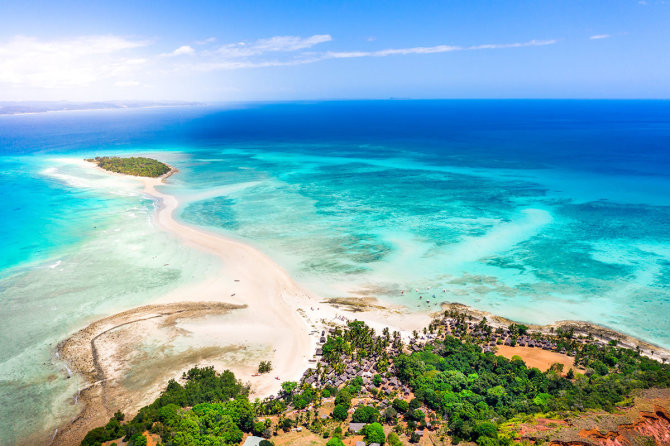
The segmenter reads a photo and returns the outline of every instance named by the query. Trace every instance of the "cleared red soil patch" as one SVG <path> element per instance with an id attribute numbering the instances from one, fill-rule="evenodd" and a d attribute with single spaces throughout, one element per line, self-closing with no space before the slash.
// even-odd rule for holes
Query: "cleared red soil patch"
<path id="1" fill-rule="evenodd" d="M 502 345 L 497 347 L 497 354 L 509 359 L 516 355 L 522 358 L 528 367 L 534 367 L 544 371 L 548 370 L 553 363 L 559 363 L 564 366 L 563 373 L 567 373 L 570 368 L 574 368 L 575 372 L 584 370 L 574 366 L 574 358 L 567 355 L 552 351 L 544 350 L 540 348 L 514 346 L 516 347 Z"/>

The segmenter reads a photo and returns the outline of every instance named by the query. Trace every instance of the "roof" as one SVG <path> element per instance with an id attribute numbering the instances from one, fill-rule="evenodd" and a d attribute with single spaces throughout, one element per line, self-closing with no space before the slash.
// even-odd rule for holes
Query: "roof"
<path id="1" fill-rule="evenodd" d="M 356 433 L 357 432 L 361 431 L 365 425 L 365 423 L 355 423 L 351 422 L 353 423 L 349 423 L 349 431 Z"/>
<path id="2" fill-rule="evenodd" d="M 258 446 L 263 439 L 262 437 L 252 436 L 248 436 L 242 446 Z"/>

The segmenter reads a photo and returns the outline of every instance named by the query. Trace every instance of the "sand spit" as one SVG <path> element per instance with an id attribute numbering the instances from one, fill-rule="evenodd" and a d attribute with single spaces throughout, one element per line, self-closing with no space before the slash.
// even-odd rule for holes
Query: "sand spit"
<path id="1" fill-rule="evenodd" d="M 427 326 L 435 314 L 408 312 L 404 307 L 388 305 L 371 297 L 349 297 L 321 299 L 299 285 L 269 257 L 250 245 L 179 222 L 173 215 L 179 204 L 176 198 L 157 189 L 176 168 L 161 178 L 133 177 L 142 183 L 144 193 L 155 201 L 158 208 L 153 220 L 158 228 L 171 234 L 187 246 L 211 254 L 220 265 L 218 272 L 200 283 L 191 284 L 173 290 L 150 305 L 101 319 L 78 332 L 59 346 L 60 355 L 88 382 L 78 397 L 85 407 L 74 421 L 59 430 L 54 445 L 78 444 L 90 428 L 104 424 L 115 411 L 121 409 L 129 418 L 156 397 L 170 378 L 178 379 L 184 371 L 195 365 L 213 365 L 219 370 L 231 368 L 239 379 L 251 385 L 252 396 L 263 397 L 277 393 L 282 381 L 297 381 L 310 365 L 323 328 L 361 319 L 380 332 L 385 327 L 399 331 L 407 339 L 413 331 Z M 603 338 L 615 338 L 625 345 L 640 345 L 649 355 L 653 349 L 655 357 L 669 352 L 601 327 L 579 322 L 563 322 L 544 327 L 532 326 L 534 330 L 549 331 L 553 328 L 573 326 Z M 493 325 L 513 322 L 457 303 L 444 303 L 441 310 L 456 310 L 480 318 L 485 316 Z M 251 376 L 260 359 L 272 360 L 273 372 L 260 376 Z M 113 176 L 91 163 L 85 164 Z"/>
<path id="2" fill-rule="evenodd" d="M 143 406 L 155 399 L 170 378 L 179 379 L 183 371 L 195 365 L 214 365 L 218 370 L 231 369 L 240 380 L 250 383 L 253 396 L 262 397 L 275 394 L 283 381 L 299 379 L 313 357 L 322 328 L 355 319 L 364 320 L 379 330 L 387 326 L 406 335 L 430 323 L 430 316 L 422 313 L 409 313 L 368 298 L 360 301 L 364 308 L 354 306 L 355 299 L 347 299 L 348 305 L 341 301 L 324 302 L 294 282 L 290 276 L 267 256 L 252 246 L 176 221 L 173 215 L 179 204 L 176 198 L 155 189 L 177 170 L 173 169 L 161 178 L 133 177 L 144 185 L 144 193 L 158 203 L 154 221 L 158 228 L 172 234 L 186 245 L 213 255 L 222 265 L 218 272 L 202 282 L 181 287 L 170 292 L 152 304 L 101 319 L 78 332 L 59 346 L 60 356 L 88 382 L 77 397 L 84 406 L 79 416 L 68 425 L 60 428 L 53 445 L 77 444 L 89 429 L 104 424 L 117 409 L 132 417 Z M 272 373 L 253 376 L 259 360 L 272 360 Z M 109 175 L 126 176 L 108 172 L 91 163 L 81 164 Z"/>
<path id="3" fill-rule="evenodd" d="M 59 445 L 78 444 L 86 432 L 94 427 L 105 424 L 116 410 L 134 409 L 138 402 L 155 398 L 165 384 L 165 377 L 160 373 L 156 373 L 153 380 L 149 380 L 141 398 L 136 398 L 135 392 L 127 388 L 124 382 L 129 365 L 143 338 L 157 327 L 172 328 L 178 319 L 192 319 L 214 314 L 222 315 L 235 310 L 243 309 L 244 306 L 212 302 L 191 302 L 159 305 L 147 305 L 110 316 L 94 322 L 58 345 L 59 356 L 68 363 L 74 372 L 84 376 L 87 383 L 79 392 L 76 398 L 83 408 L 80 414 L 68 425 L 61 428 L 53 443 Z M 208 352 L 203 351 L 201 355 L 205 360 Z"/>

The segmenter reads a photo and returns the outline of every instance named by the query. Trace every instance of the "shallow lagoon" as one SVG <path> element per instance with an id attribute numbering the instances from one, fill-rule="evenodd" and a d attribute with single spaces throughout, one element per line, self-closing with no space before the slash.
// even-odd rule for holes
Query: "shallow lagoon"
<path id="1" fill-rule="evenodd" d="M 183 200 L 179 218 L 253 243 L 290 271 L 296 279 L 324 296 L 372 295 L 407 305 L 409 309 L 435 309 L 441 301 L 457 301 L 523 321 L 546 322 L 561 319 L 586 319 L 669 347 L 670 289 L 670 104 L 660 101 L 381 101 L 361 102 L 274 104 L 158 110 L 137 110 L 0 117 L 0 202 L 7 216 L 0 221 L 3 249 L 0 259 L 0 444 L 12 444 L 37 431 L 47 436 L 74 412 L 77 381 L 53 355 L 56 343 L 95 318 L 148 302 L 185 282 L 201 280 L 216 269 L 209 257 L 185 248 L 155 228 L 151 220 L 153 205 L 133 185 L 92 175 L 73 161 L 92 155 L 138 153 L 153 155 L 181 169 L 164 188 Z"/>

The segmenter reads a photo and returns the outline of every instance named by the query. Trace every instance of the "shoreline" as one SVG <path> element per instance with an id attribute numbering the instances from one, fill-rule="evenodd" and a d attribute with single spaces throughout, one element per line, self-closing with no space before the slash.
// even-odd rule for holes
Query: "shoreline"
<path id="1" fill-rule="evenodd" d="M 576 335 L 592 335 L 595 339 L 606 343 L 612 340 L 616 340 L 619 346 L 632 349 L 640 348 L 640 353 L 652 359 L 659 361 L 665 360 L 670 362 L 670 349 L 665 348 L 632 336 L 592 322 L 576 320 L 560 320 L 546 325 L 534 324 L 526 324 L 530 330 L 551 336 L 557 328 L 566 329 L 573 329 Z M 457 302 L 441 303 L 442 311 L 456 311 L 480 319 L 485 317 L 490 325 L 495 327 L 521 323 L 504 317 Z"/>
<path id="2" fill-rule="evenodd" d="M 172 216 L 180 204 L 175 197 L 155 190 L 164 180 L 178 171 L 172 165 L 169 172 L 158 178 L 130 176 L 107 171 L 90 162 L 84 162 L 86 166 L 111 175 L 134 178 L 141 182 L 144 194 L 152 198 L 157 204 L 153 220 L 158 228 L 171 234 L 188 246 L 215 255 L 222 264 L 219 273 L 199 283 L 180 287 L 153 301 L 150 306 L 209 304 L 229 305 L 234 307 L 235 320 L 214 327 L 215 333 L 236 336 L 252 332 L 256 337 L 255 341 L 268 345 L 273 369 L 269 374 L 252 377 L 247 364 L 225 364 L 242 382 L 250 381 L 253 396 L 263 397 L 275 394 L 279 391 L 281 382 L 299 379 L 313 357 L 318 339 L 317 335 L 324 327 L 344 323 L 340 318 L 344 312 L 299 285 L 278 265 L 266 255 L 250 245 L 181 223 Z M 88 383 L 78 400 L 85 406 L 71 423 L 60 427 L 52 445 L 71 444 L 66 439 L 82 438 L 89 429 L 105 423 L 114 411 L 103 407 L 108 396 L 105 392 L 106 383 L 99 378 L 107 373 L 90 366 L 95 362 L 92 345 L 99 334 L 96 328 L 103 321 L 142 311 L 145 306 L 104 318 L 87 326 L 59 344 L 59 355 Z M 428 314 L 404 313 L 401 308 L 384 305 L 382 309 L 378 306 L 356 314 L 378 330 L 389 325 L 408 336 L 411 331 L 427 325 L 431 318 Z M 112 359 L 106 367 L 115 372 L 119 381 L 126 364 L 120 358 Z M 159 387 L 144 389 L 140 392 L 142 399 L 153 400 L 164 387 L 164 380 Z M 128 336 L 117 335 L 110 349 L 115 351 L 128 340 Z M 126 407 L 116 407 L 132 415 L 144 405 L 136 402 Z M 180 366 L 174 370 L 165 370 L 166 374 L 178 379 L 184 369 Z M 84 414 L 95 414 L 94 418 L 86 418 Z M 199 327 L 189 327 L 196 332 Z"/>
<path id="3" fill-rule="evenodd" d="M 104 321 L 147 322 L 150 317 L 131 319 L 151 307 L 154 313 L 170 308 L 201 308 L 172 318 L 181 320 L 202 318 L 214 314 L 230 313 L 234 318 L 209 325 L 212 332 L 236 340 L 234 347 L 245 348 L 252 344 L 267 345 L 265 360 L 271 360 L 274 369 L 269 373 L 253 378 L 248 364 L 220 361 L 221 352 L 214 352 L 208 357 L 193 357 L 191 366 L 215 363 L 219 366 L 231 369 L 241 381 L 251 383 L 253 396 L 263 397 L 275 394 L 283 381 L 298 381 L 314 356 L 321 330 L 355 319 L 362 320 L 379 332 L 385 327 L 400 331 L 405 337 L 429 324 L 435 312 L 408 312 L 405 307 L 396 306 L 368 297 L 323 298 L 298 285 L 290 275 L 265 254 L 248 244 L 180 222 L 173 215 L 179 205 L 178 198 L 155 189 L 178 170 L 170 165 L 170 172 L 156 178 L 131 176 L 107 171 L 90 162 L 85 162 L 86 167 L 92 167 L 106 174 L 134 178 L 141 182 L 144 194 L 156 202 L 156 211 L 152 218 L 158 229 L 168 232 L 188 246 L 214 255 L 221 263 L 220 272 L 199 283 L 179 287 L 147 305 L 106 317 L 89 325 L 58 345 L 59 354 L 87 383 L 78 396 L 82 409 L 77 417 L 65 426 L 60 426 L 52 444 L 57 445 L 80 441 L 88 430 L 105 423 L 115 410 L 120 409 L 130 416 L 158 395 L 169 378 L 178 378 L 185 369 L 183 364 L 166 364 L 161 372 L 166 378 L 140 390 L 121 389 L 124 373 L 128 371 L 128 358 L 118 353 L 137 340 L 129 333 L 120 333 L 119 323 L 100 332 L 99 327 L 107 327 Z M 605 337 L 616 338 L 656 353 L 655 358 L 670 358 L 669 351 L 607 328 L 585 322 L 564 321 L 544 326 L 532 325 L 533 331 L 572 326 Z M 441 310 L 453 309 L 500 324 L 514 322 L 507 319 L 457 303 L 442 303 Z M 96 341 L 111 330 L 115 332 L 106 342 L 108 351 L 116 354 L 103 364 L 96 360 Z M 162 327 L 151 325 L 143 328 L 145 334 L 155 334 Z M 124 395 L 126 407 L 118 407 L 119 391 Z M 106 407 L 107 399 L 117 397 L 116 407 Z M 118 388 L 108 384 L 108 375 L 113 376 Z M 193 324 L 188 328 L 196 332 L 201 329 Z"/>

